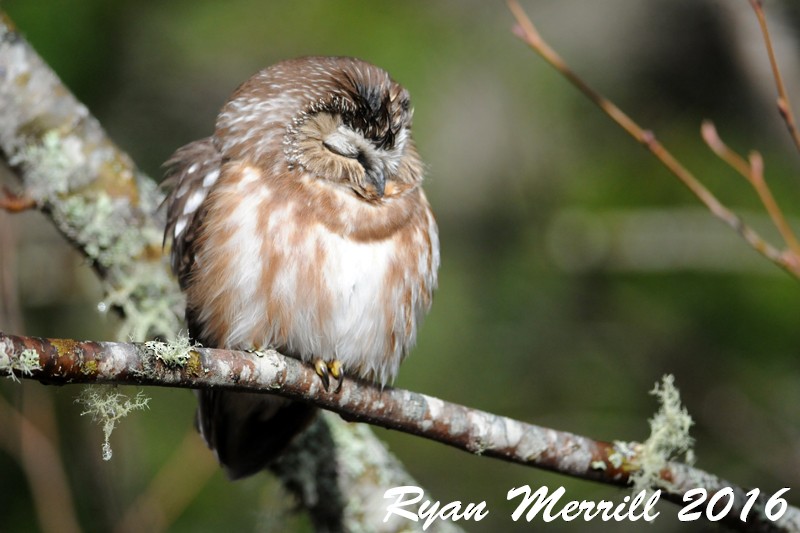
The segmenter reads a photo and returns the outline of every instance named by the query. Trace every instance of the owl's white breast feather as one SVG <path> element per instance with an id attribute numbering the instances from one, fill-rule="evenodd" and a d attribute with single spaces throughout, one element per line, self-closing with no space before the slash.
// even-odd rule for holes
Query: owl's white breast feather
<path id="1" fill-rule="evenodd" d="M 189 292 L 190 305 L 196 300 L 204 335 L 230 348 L 274 347 L 307 361 L 319 358 L 330 360 L 338 359 L 346 370 L 385 382 L 393 379 L 402 360 L 415 341 L 417 324 L 428 307 L 438 265 L 433 218 L 424 217 L 429 224 L 428 233 L 419 228 L 403 227 L 381 239 L 361 240 L 334 232 L 321 221 L 310 218 L 301 199 L 288 200 L 273 192 L 254 167 L 241 166 L 232 180 L 230 170 L 210 198 L 206 217 L 207 237 L 199 243 L 194 287 L 204 287 L 201 294 Z"/>

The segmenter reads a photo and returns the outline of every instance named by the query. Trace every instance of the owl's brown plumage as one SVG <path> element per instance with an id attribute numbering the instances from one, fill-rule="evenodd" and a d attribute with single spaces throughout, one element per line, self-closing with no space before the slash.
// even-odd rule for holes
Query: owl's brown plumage
<path id="1" fill-rule="evenodd" d="M 384 383 L 393 379 L 400 363 L 414 343 L 421 318 L 428 309 L 437 280 L 439 249 L 437 227 L 421 186 L 423 168 L 410 135 L 412 111 L 407 91 L 379 68 L 353 58 L 311 57 L 282 62 L 257 73 L 234 92 L 219 114 L 214 135 L 179 149 L 166 164 L 173 189 L 167 198 L 168 218 L 165 238 L 172 241 L 172 265 L 187 296 L 187 317 L 191 335 L 204 345 L 237 349 L 273 348 L 306 361 L 339 362 L 345 373 Z M 257 473 L 310 420 L 312 408 L 266 395 L 205 391 L 199 394 L 198 426 L 231 478 Z"/>

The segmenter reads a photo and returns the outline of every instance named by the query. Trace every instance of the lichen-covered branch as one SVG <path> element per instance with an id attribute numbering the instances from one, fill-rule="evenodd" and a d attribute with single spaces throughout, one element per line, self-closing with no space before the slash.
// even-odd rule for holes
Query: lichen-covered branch
<path id="1" fill-rule="evenodd" d="M 77 100 L 16 30 L 6 15 L 0 10 L 0 154 L 21 179 L 22 191 L 19 196 L 46 213 L 60 232 L 88 258 L 106 286 L 105 308 L 120 310 L 125 318 L 121 338 L 144 338 L 150 335 L 171 336 L 181 328 L 183 299 L 161 256 L 162 222 L 157 213 L 162 196 L 154 182 L 139 171 L 127 155 L 116 146 L 85 106 Z"/>
<path id="2" fill-rule="evenodd" d="M 13 205 L 33 205 L 45 213 L 59 230 L 88 259 L 105 286 L 106 296 L 100 307 L 118 312 L 124 319 L 120 338 L 142 339 L 158 335 L 171 339 L 183 326 L 183 298 L 161 254 L 162 221 L 158 209 L 164 195 L 113 142 L 85 106 L 77 100 L 16 29 L 9 17 L 0 9 L 0 156 L 19 176 L 22 189 Z M 383 517 L 374 515 L 374 499 L 390 486 L 417 484 L 368 428 L 345 424 L 337 418 L 325 416 L 283 457 L 285 462 L 317 470 L 275 469 L 280 479 L 310 513 L 312 521 L 321 523 L 335 513 L 343 530 L 396 531 L 408 525 L 397 520 L 382 523 Z M 302 444 L 318 444 L 322 437 L 329 449 L 325 462 Z M 24 359 L 4 362 L 12 369 L 23 370 Z M 321 475 L 322 468 L 334 473 L 329 476 Z M 458 530 L 446 526 L 440 530 Z"/>
<path id="3" fill-rule="evenodd" d="M 160 343 L 131 344 L 23 337 L 0 334 L 0 359 L 5 353 L 12 363 L 7 367 L 18 369 L 18 374 L 52 384 L 85 383 L 131 384 L 193 388 L 223 388 L 232 390 L 269 392 L 296 400 L 309 402 L 339 414 L 347 420 L 364 422 L 425 437 L 472 453 L 553 471 L 575 477 L 617 485 L 629 485 L 644 465 L 652 462 L 654 451 L 666 439 L 655 432 L 669 431 L 670 421 L 654 421 L 654 440 L 643 444 L 623 442 L 610 443 L 530 424 L 451 403 L 426 395 L 389 387 L 382 389 L 374 384 L 353 379 L 345 380 L 339 392 L 325 390 L 312 367 L 273 351 L 251 353 L 188 346 L 182 356 L 166 360 L 158 354 L 164 352 Z M 790 507 L 775 523 L 762 514 L 769 495 L 763 495 L 748 515 L 748 522 L 739 521 L 739 516 L 746 501 L 745 490 L 717 477 L 687 465 L 665 461 L 662 453 L 647 483 L 651 488 L 661 489 L 667 499 L 680 503 L 687 490 L 703 487 L 711 494 L 726 487 L 733 489 L 735 503 L 728 515 L 728 525 L 744 531 L 795 531 L 800 529 L 800 510 Z M 661 416 L 676 419 L 688 428 L 688 419 L 670 395 L 671 382 L 655 391 L 666 405 Z M 379 494 L 373 494 L 375 507 L 382 508 Z M 298 470 L 284 465 L 277 467 L 282 470 Z M 31 353 L 38 353 L 38 361 L 32 361 Z M 23 356 L 26 360 L 12 364 Z"/>

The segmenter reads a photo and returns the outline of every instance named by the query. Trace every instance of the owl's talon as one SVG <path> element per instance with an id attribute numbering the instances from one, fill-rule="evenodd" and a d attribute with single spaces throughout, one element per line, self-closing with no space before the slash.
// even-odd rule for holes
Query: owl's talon
<path id="1" fill-rule="evenodd" d="M 330 383 L 329 370 L 328 366 L 322 359 L 318 359 L 314 361 L 314 367 L 317 374 L 322 380 L 323 386 L 326 392 L 329 390 Z"/>
<path id="2" fill-rule="evenodd" d="M 337 386 L 333 393 L 338 393 L 341 389 L 342 383 L 344 379 L 344 372 L 342 367 L 342 363 L 338 360 L 334 360 L 330 362 L 326 362 L 321 359 L 316 359 L 313 364 L 316 372 L 321 378 L 325 391 L 329 392 L 331 377 L 337 380 Z"/>
<path id="3" fill-rule="evenodd" d="M 267 355 L 267 349 L 259 347 L 256 347 L 252 348 L 248 348 L 244 350 L 245 352 L 256 356 L 257 357 L 262 358 Z"/>
<path id="4" fill-rule="evenodd" d="M 337 378 L 338 382 L 335 392 L 336 393 L 338 394 L 341 390 L 345 375 L 343 369 L 342 371 L 341 366 L 340 364 L 338 369 L 337 367 L 337 374 L 339 375 L 334 376 Z"/>
<path id="5" fill-rule="evenodd" d="M 327 365 L 331 375 L 338 381 L 337 386 L 334 392 L 336 393 L 340 392 L 344 376 L 343 367 L 342 369 L 342 364 L 338 359 L 331 362 Z"/>
<path id="6" fill-rule="evenodd" d="M 334 378 L 339 379 L 341 375 L 342 371 L 342 364 L 339 360 L 335 360 L 327 364 L 328 370 L 329 368 L 330 373 Z"/>

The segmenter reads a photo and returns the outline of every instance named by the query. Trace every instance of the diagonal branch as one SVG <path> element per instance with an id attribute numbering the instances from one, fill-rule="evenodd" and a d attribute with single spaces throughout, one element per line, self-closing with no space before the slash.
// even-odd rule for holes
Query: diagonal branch
<path id="1" fill-rule="evenodd" d="M 647 459 L 642 444 L 598 441 L 583 436 L 534 425 L 444 401 L 430 396 L 356 380 L 345 380 L 339 392 L 325 391 L 313 368 L 272 350 L 254 353 L 195 347 L 188 348 L 181 364 L 167 364 L 156 355 L 159 345 L 151 343 L 80 342 L 69 340 L 14 336 L 0 334 L 0 355 L 5 352 L 11 368 L 29 370 L 18 374 L 50 384 L 91 383 L 126 384 L 191 388 L 221 388 L 241 391 L 266 392 L 311 403 L 339 414 L 347 420 L 364 422 L 424 437 L 472 453 L 557 472 L 574 477 L 622 486 L 630 484 L 633 476 Z M 800 509 L 789 507 L 780 519 L 774 522 L 763 514 L 769 497 L 763 494 L 749 512 L 747 523 L 739 519 L 747 500 L 745 490 L 715 476 L 681 463 L 667 462 L 660 469 L 653 488 L 661 489 L 668 500 L 681 504 L 687 491 L 702 487 L 711 495 L 727 487 L 734 492 L 733 506 L 723 519 L 730 527 L 745 531 L 795 531 L 800 529 Z M 38 355 L 38 371 L 34 361 L 21 359 L 32 350 Z"/>
<path id="2" fill-rule="evenodd" d="M 100 307 L 118 312 L 124 320 L 120 337 L 141 339 L 157 335 L 171 337 L 183 327 L 183 298 L 161 254 L 163 220 L 157 209 L 164 197 L 153 182 L 138 170 L 131 159 L 117 147 L 84 105 L 80 103 L 17 30 L 8 16 L 0 9 L 0 155 L 19 177 L 23 191 L 18 197 L 39 208 L 74 247 L 86 257 L 105 286 L 106 296 Z M 282 483 L 308 511 L 313 523 L 331 528 L 385 532 L 402 530 L 408 523 L 404 520 L 385 521 L 369 511 L 383 504 L 382 493 L 391 486 L 418 485 L 402 465 L 367 427 L 344 424 L 340 419 L 324 416 L 283 456 L 285 468 L 273 469 Z M 459 531 L 453 524 L 434 524 L 436 530 Z M 308 453 L 308 449 L 328 453 Z"/>
<path id="3" fill-rule="evenodd" d="M 105 285 L 107 294 L 106 307 L 120 312 L 125 320 L 121 338 L 141 338 L 156 334 L 168 336 L 182 328 L 183 299 L 161 256 L 162 224 L 157 209 L 163 197 L 152 180 L 139 171 L 129 157 L 116 146 L 87 108 L 76 99 L 18 32 L 6 15 L 0 10 L 0 154 L 20 179 L 23 193 L 0 203 L 16 205 L 35 205 L 47 215 L 55 226 L 88 260 Z"/>
<path id="4" fill-rule="evenodd" d="M 705 142 L 714 153 L 740 174 L 752 185 L 769 215 L 773 223 L 794 256 L 795 263 L 800 257 L 800 243 L 786 219 L 764 177 L 764 165 L 762 156 L 756 151 L 751 152 L 748 162 L 724 143 L 719 136 L 714 125 L 711 121 L 706 120 L 702 123 L 701 134 Z"/>
<path id="5" fill-rule="evenodd" d="M 778 64 L 769 31 L 768 26 L 764 12 L 762 0 L 749 0 L 758 20 L 761 31 L 765 42 L 765 46 L 769 59 L 778 94 L 777 103 L 778 110 L 786 125 L 792 139 L 797 149 L 800 150 L 800 133 L 797 128 L 793 112 Z"/>
<path id="6" fill-rule="evenodd" d="M 757 232 L 726 206 L 710 191 L 670 152 L 659 142 L 652 131 L 644 129 L 612 102 L 597 92 L 578 76 L 548 44 L 519 5 L 516 0 L 508 0 L 508 4 L 517 22 L 513 32 L 518 36 L 631 136 L 645 147 L 705 205 L 714 216 L 732 228 L 753 248 L 768 259 L 788 272 L 796 278 L 800 278 L 800 262 L 794 260 L 769 243 Z"/>

